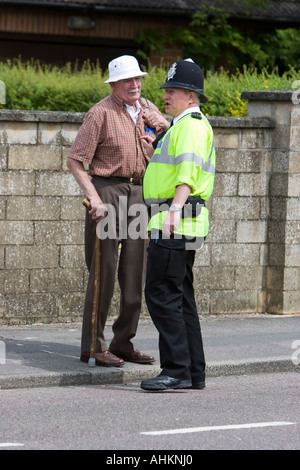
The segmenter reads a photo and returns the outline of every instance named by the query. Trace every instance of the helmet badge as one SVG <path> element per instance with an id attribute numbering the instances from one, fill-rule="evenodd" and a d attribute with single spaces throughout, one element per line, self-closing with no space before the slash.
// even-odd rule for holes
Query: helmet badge
<path id="1" fill-rule="evenodd" d="M 177 63 L 173 63 L 173 64 L 169 70 L 167 77 L 167 81 L 171 80 L 175 75 L 176 73 Z"/>

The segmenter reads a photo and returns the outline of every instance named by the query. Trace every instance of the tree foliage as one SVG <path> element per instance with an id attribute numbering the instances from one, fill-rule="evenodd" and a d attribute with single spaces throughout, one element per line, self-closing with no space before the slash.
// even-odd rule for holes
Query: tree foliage
<path id="1" fill-rule="evenodd" d="M 139 32 L 136 38 L 140 48 L 139 53 L 144 58 L 148 56 L 151 51 L 156 49 L 163 53 L 166 44 L 178 44 L 184 46 L 184 56 L 193 58 L 203 69 L 214 71 L 221 67 L 231 71 L 242 70 L 244 65 L 260 69 L 277 67 L 282 73 L 290 67 L 300 68 L 300 28 L 275 29 L 258 34 L 249 31 L 233 24 L 230 14 L 226 8 L 226 3 L 220 0 L 217 6 L 212 6 L 209 1 L 202 3 L 198 10 L 192 17 L 188 28 L 174 28 L 170 32 L 162 34 L 149 30 Z M 236 7 L 251 14 L 251 9 L 258 6 L 262 9 L 268 6 L 269 0 L 236 0 Z"/>

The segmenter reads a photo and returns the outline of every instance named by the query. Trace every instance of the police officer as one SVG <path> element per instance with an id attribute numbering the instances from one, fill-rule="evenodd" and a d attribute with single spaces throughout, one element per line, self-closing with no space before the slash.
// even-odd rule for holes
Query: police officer
<path id="1" fill-rule="evenodd" d="M 155 150 L 145 173 L 143 185 L 144 200 L 148 207 L 150 218 L 148 229 L 151 235 L 149 243 L 145 295 L 147 306 L 152 319 L 159 333 L 159 343 L 160 361 L 162 370 L 160 376 L 142 381 L 141 388 L 147 390 L 158 390 L 184 388 L 203 389 L 205 385 L 205 359 L 200 324 L 195 302 L 193 283 L 193 267 L 195 256 L 195 249 L 200 247 L 209 230 L 208 210 L 205 206 L 213 191 L 215 168 L 215 153 L 212 128 L 200 109 L 200 102 L 208 101 L 203 92 L 204 79 L 202 69 L 190 59 L 175 62 L 170 68 L 166 81 L 160 88 L 165 89 L 164 97 L 166 112 L 173 117 L 172 126 L 152 143 Z M 145 137 L 144 144 L 148 152 L 150 148 L 150 137 Z"/>

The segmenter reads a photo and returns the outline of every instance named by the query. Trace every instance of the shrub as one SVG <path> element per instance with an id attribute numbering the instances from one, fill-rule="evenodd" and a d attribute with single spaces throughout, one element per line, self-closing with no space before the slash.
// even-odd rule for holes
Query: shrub
<path id="1" fill-rule="evenodd" d="M 260 73 L 255 69 L 249 69 L 244 65 L 243 72 L 237 71 L 235 75 L 230 75 L 227 71 L 223 70 L 213 74 L 208 72 L 204 86 L 205 93 L 209 99 L 207 103 L 202 105 L 203 110 L 207 115 L 224 116 L 245 116 L 247 112 L 247 102 L 241 99 L 241 91 L 292 89 L 293 82 L 299 78 L 299 73 L 291 68 L 281 76 L 276 69 L 270 72 L 264 68 Z"/>
<path id="2" fill-rule="evenodd" d="M 0 63 L 0 79 L 6 84 L 6 109 L 68 111 L 85 112 L 111 92 L 110 85 L 103 82 L 107 77 L 107 72 L 102 72 L 100 64 L 92 64 L 87 60 L 81 70 L 68 64 L 61 68 L 42 65 L 37 61 L 32 61 L 24 63 L 19 58 L 5 63 Z M 241 91 L 254 90 L 291 89 L 293 82 L 299 78 L 299 72 L 291 68 L 281 76 L 276 69 L 271 71 L 264 69 L 260 72 L 255 69 L 244 67 L 243 72 L 238 71 L 233 75 L 224 70 L 215 73 L 207 72 L 204 87 L 205 93 L 209 99 L 208 103 L 201 105 L 205 114 L 219 116 L 244 116 L 246 112 L 246 102 L 240 98 Z M 143 80 L 142 94 L 155 104 L 164 113 L 163 91 L 158 87 L 166 81 L 167 69 L 163 64 L 157 68 L 149 64 L 147 68 L 148 74 Z"/>
<path id="3" fill-rule="evenodd" d="M 19 58 L 5 63 L 0 63 L 0 79 L 6 83 L 6 108 L 11 109 L 43 110 L 62 111 L 72 111 L 85 112 L 94 104 L 106 96 L 110 93 L 110 86 L 103 81 L 108 77 L 103 74 L 99 64 L 92 64 L 87 60 L 82 69 L 78 70 L 76 66 L 72 69 L 71 65 L 67 64 L 62 68 L 47 66 L 41 66 L 38 61 L 34 61 L 23 63 Z"/>

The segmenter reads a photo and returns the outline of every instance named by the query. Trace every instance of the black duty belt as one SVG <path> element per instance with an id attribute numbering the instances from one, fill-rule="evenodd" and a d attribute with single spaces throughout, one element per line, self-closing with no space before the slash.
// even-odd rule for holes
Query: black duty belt
<path id="1" fill-rule="evenodd" d="M 202 196 L 189 196 L 186 201 L 185 204 L 191 204 L 195 205 L 200 204 L 205 205 L 205 201 L 200 197 Z M 173 198 L 170 198 L 166 200 L 166 203 L 170 206 L 173 202 Z"/>
<path id="2" fill-rule="evenodd" d="M 199 196 L 189 196 L 184 205 L 182 209 L 181 215 L 184 219 L 186 217 L 190 217 L 194 218 L 200 215 L 200 213 L 203 206 L 205 206 L 205 201 Z M 166 199 L 166 200 L 160 204 L 155 204 L 148 207 L 148 211 L 149 217 L 151 217 L 161 211 L 165 209 L 165 203 L 170 207 L 174 198 Z"/>
<path id="3" fill-rule="evenodd" d="M 182 217 L 194 217 L 192 218 L 199 216 L 202 207 L 205 206 L 205 201 L 199 196 L 189 196 L 186 201 L 183 207 L 182 212 Z M 171 203 L 172 205 L 173 199 L 167 199 L 166 202 L 170 207 Z"/>
<path id="4" fill-rule="evenodd" d="M 115 177 L 111 176 L 113 177 L 109 177 L 110 180 L 114 182 L 121 183 L 125 183 L 133 185 L 142 185 L 143 183 L 143 179 L 130 178 L 120 177 Z"/>

